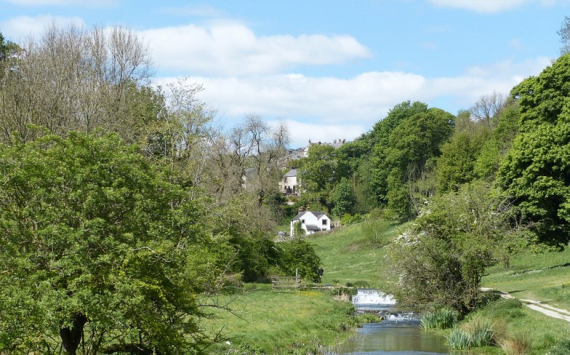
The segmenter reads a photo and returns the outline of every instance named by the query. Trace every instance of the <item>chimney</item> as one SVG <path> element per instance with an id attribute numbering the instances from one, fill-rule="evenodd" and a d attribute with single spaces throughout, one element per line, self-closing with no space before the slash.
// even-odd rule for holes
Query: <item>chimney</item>
<path id="1" fill-rule="evenodd" d="M 336 138 L 333 142 L 333 144 L 336 144 L 337 142 Z"/>
<path id="2" fill-rule="evenodd" d="M 346 141 L 346 139 L 343 139 L 342 142 L 343 145 Z"/>
<path id="3" fill-rule="evenodd" d="M 299 214 L 301 212 L 303 212 L 303 208 L 301 205 L 298 209 Z"/>
<path id="4" fill-rule="evenodd" d="M 310 210 L 310 206 L 308 204 L 306 207 L 307 212 L 308 211 Z"/>

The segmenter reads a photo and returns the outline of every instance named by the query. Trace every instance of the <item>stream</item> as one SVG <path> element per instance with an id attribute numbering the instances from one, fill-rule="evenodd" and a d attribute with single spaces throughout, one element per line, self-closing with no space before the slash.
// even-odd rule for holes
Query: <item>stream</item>
<path id="1" fill-rule="evenodd" d="M 408 312 L 402 313 L 398 312 L 395 300 L 390 296 L 376 290 L 368 289 L 359 289 L 357 295 L 353 296 L 352 300 L 357 312 L 371 312 L 379 314 L 386 318 L 382 322 L 366 324 L 358 330 L 356 335 L 348 339 L 340 348 L 340 354 L 374 354 L 397 355 L 433 355 L 450 354 L 443 336 L 423 331 L 420 326 L 420 314 Z"/>

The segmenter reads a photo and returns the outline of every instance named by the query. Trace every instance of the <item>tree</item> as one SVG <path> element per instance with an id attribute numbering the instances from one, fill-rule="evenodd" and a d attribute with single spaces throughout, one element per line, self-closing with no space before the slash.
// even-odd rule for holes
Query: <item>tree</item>
<path id="1" fill-rule="evenodd" d="M 46 127 L 52 133 L 62 135 L 71 130 L 89 132 L 99 129 L 120 134 L 123 139 L 130 142 L 137 141 L 141 128 L 138 92 L 141 87 L 147 85 L 151 72 L 151 63 L 147 48 L 133 31 L 118 27 L 109 30 L 96 27 L 89 31 L 74 27 L 60 28 L 52 24 L 39 39 L 31 39 L 21 45 L 23 54 L 18 56 L 16 69 L 3 77 L 0 87 L 0 142 L 9 143 L 13 136 L 25 141 L 33 139 L 37 133 L 30 125 Z"/>
<path id="2" fill-rule="evenodd" d="M 441 155 L 441 147 L 450 137 L 453 131 L 454 120 L 452 115 L 440 109 L 431 108 L 424 112 L 416 114 L 402 121 L 391 133 L 388 145 L 385 150 L 386 158 L 381 168 L 388 171 L 387 188 L 388 207 L 404 219 L 412 216 L 413 212 L 410 202 L 409 183 L 414 181 L 421 177 L 425 169 L 434 164 L 434 160 Z"/>
<path id="3" fill-rule="evenodd" d="M 386 161 L 387 154 L 387 150 L 390 144 L 390 136 L 392 133 L 401 122 L 419 113 L 426 112 L 428 109 L 427 104 L 419 102 L 410 103 L 410 101 L 405 101 L 391 109 L 386 117 L 382 120 L 375 124 L 371 133 L 371 140 L 374 144 L 370 160 L 373 168 L 371 173 L 372 177 L 371 182 L 378 204 L 387 204 L 388 200 L 388 176 L 391 170 Z"/>
<path id="4" fill-rule="evenodd" d="M 535 223 L 535 229 L 543 242 L 554 244 L 567 244 L 570 240 L 570 99 L 570 85 L 570 55 L 561 56 L 552 66 L 546 68 L 539 76 L 526 79 L 512 90 L 511 95 L 517 100 L 520 107 L 520 132 L 514 141 L 511 149 L 501 164 L 497 177 L 497 182 L 507 193 L 515 198 L 518 207 L 527 218 Z"/>
<path id="5" fill-rule="evenodd" d="M 315 203 L 324 206 L 328 208 L 332 208 L 332 204 L 330 201 L 330 195 L 334 187 L 340 180 L 341 174 L 335 149 L 333 146 L 325 144 L 314 144 L 309 147 L 308 157 L 304 158 L 299 161 L 300 166 L 298 171 L 298 175 L 303 193 L 302 197 L 304 201 Z"/>
<path id="6" fill-rule="evenodd" d="M 474 308 L 479 300 L 480 282 L 486 267 L 501 260 L 507 265 L 509 256 L 524 249 L 531 241 L 522 228 L 515 228 L 516 214 L 509 199 L 505 198 L 481 181 L 462 186 L 458 191 L 436 196 L 432 198 L 415 222 L 407 231 L 398 237 L 392 245 L 389 254 L 395 278 L 399 280 L 394 286 L 394 292 L 400 304 L 430 308 L 451 307 L 465 314 Z"/>
<path id="7" fill-rule="evenodd" d="M 168 182 L 167 174 L 149 165 L 145 159 L 134 147 L 125 145 L 117 135 L 96 136 L 70 132 L 66 139 L 50 135 L 29 142 L 0 147 L 0 297 L 0 352 L 56 354 L 63 350 L 69 354 L 96 354 L 101 353 L 174 354 L 197 350 L 209 342 L 199 329 L 197 319 L 204 313 L 199 307 L 196 295 L 214 283 L 221 267 L 211 251 L 216 245 L 202 230 L 202 207 L 190 199 L 187 191 Z"/>
<path id="8" fill-rule="evenodd" d="M 507 101 L 503 95 L 496 92 L 491 93 L 493 94 L 487 95 L 483 95 L 470 110 L 472 116 L 475 120 L 484 122 L 489 129 L 493 129 L 496 125 L 496 118 L 501 112 L 505 108 Z"/>
<path id="9" fill-rule="evenodd" d="M 556 32 L 560 37 L 560 41 L 562 44 L 562 46 L 560 50 L 562 56 L 563 55 L 568 54 L 570 51 L 570 16 L 565 16 L 565 17 L 560 29 Z"/>

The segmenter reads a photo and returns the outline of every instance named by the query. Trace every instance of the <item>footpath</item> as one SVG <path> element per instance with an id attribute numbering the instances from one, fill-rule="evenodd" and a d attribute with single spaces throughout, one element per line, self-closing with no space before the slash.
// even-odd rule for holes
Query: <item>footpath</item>
<path id="1" fill-rule="evenodd" d="M 519 299 L 525 306 L 529 308 L 544 314 L 552 318 L 560 319 L 565 321 L 570 322 L 570 311 L 563 309 L 558 308 L 545 304 L 540 301 L 527 299 Z M 515 297 L 506 292 L 498 291 L 501 297 L 505 299 L 514 299 Z M 482 291 L 490 291 L 495 290 L 490 288 L 481 288 Z"/>

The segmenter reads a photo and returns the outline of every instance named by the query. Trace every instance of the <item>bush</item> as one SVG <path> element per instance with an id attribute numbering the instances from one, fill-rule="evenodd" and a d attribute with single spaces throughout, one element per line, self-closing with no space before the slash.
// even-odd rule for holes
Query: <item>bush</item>
<path id="1" fill-rule="evenodd" d="M 284 271 L 286 275 L 295 275 L 297 269 L 299 273 L 299 276 L 308 281 L 315 282 L 320 282 L 321 280 L 318 270 L 321 264 L 321 261 L 311 244 L 299 238 L 295 238 L 293 241 L 280 243 L 282 250 L 282 256 L 279 261 L 280 268 Z"/>
<path id="2" fill-rule="evenodd" d="M 448 345 L 453 350 L 463 350 L 473 348 L 493 345 L 494 341 L 494 332 L 490 323 L 486 320 L 479 318 L 475 318 L 465 324 L 460 328 L 455 327 L 448 337 Z"/>
<path id="3" fill-rule="evenodd" d="M 448 308 L 444 308 L 438 310 L 434 312 L 429 312 L 422 315 L 421 320 L 421 325 L 423 329 L 445 329 L 452 328 L 456 321 L 458 316 L 457 312 Z"/>
<path id="4" fill-rule="evenodd" d="M 522 333 L 516 333 L 499 340 L 499 345 L 506 355 L 524 355 L 529 353 L 531 349 L 532 343 L 531 339 L 528 334 Z"/>

